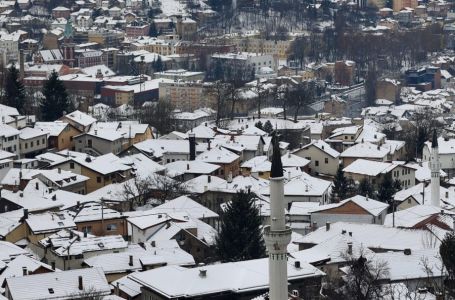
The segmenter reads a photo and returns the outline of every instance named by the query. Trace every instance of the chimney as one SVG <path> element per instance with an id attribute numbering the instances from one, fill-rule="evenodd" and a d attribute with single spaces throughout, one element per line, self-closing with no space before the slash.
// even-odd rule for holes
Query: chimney
<path id="1" fill-rule="evenodd" d="M 27 269 L 28 268 L 24 266 L 23 268 L 22 266 L 22 268 L 23 273 L 22 271 L 24 277 L 25 276 L 28 274 Z"/>
<path id="2" fill-rule="evenodd" d="M 207 275 L 207 271 L 204 267 L 204 269 L 200 269 L 199 272 L 199 276 L 205 278 Z"/>
<path id="3" fill-rule="evenodd" d="M 349 236 L 352 237 L 352 232 L 349 232 Z"/>
<path id="4" fill-rule="evenodd" d="M 330 222 L 326 222 L 326 231 L 329 231 L 330 229 L 330 225 L 331 223 Z"/>
<path id="5" fill-rule="evenodd" d="M 82 276 L 78 276 L 78 288 L 79 290 L 83 290 L 83 278 Z"/>
<path id="6" fill-rule="evenodd" d="M 352 243 L 353 242 L 348 242 L 347 245 L 348 246 L 347 253 L 350 255 L 352 255 L 353 250 Z"/>
<path id="7" fill-rule="evenodd" d="M 300 269 L 301 267 L 300 261 L 296 260 L 294 263 L 294 265 L 296 269 Z"/>
<path id="8" fill-rule="evenodd" d="M 129 266 L 133 266 L 133 255 L 129 255 Z"/>
<path id="9" fill-rule="evenodd" d="M 196 145 L 195 134 L 193 133 L 189 133 L 189 160 L 191 161 L 195 160 L 196 156 Z"/>
<path id="10" fill-rule="evenodd" d="M 154 241 L 152 241 L 151 244 L 152 247 L 156 247 L 156 242 Z"/>
<path id="11" fill-rule="evenodd" d="M 24 209 L 23 212 L 23 217 L 25 219 L 23 220 L 28 219 L 28 209 Z"/>

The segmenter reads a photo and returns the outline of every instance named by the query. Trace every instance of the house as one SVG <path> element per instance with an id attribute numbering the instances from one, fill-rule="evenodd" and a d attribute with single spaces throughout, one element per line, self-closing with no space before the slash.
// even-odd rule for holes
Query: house
<path id="1" fill-rule="evenodd" d="M 84 260 L 90 257 L 97 256 L 102 254 L 122 252 L 126 251 L 128 244 L 120 235 L 116 235 L 95 237 L 95 236 L 73 230 L 62 230 L 39 241 L 37 245 L 33 245 L 33 251 L 42 258 L 62 270 L 77 269 L 81 268 Z"/>
<path id="2" fill-rule="evenodd" d="M 88 177 L 89 179 L 86 184 L 86 192 L 89 193 L 115 182 L 122 182 L 132 177 L 132 167 L 124 164 L 120 158 L 111 153 L 96 157 L 81 153 L 65 151 L 67 152 L 62 154 L 66 156 L 65 160 L 54 163 L 52 167 L 74 172 L 81 175 Z"/>
<path id="3" fill-rule="evenodd" d="M 167 176 L 174 178 L 178 177 L 183 179 L 183 181 L 189 180 L 201 175 L 211 175 L 215 176 L 219 174 L 220 166 L 218 165 L 196 160 L 191 161 L 185 161 L 177 161 L 169 163 L 165 165 L 166 171 Z"/>
<path id="4" fill-rule="evenodd" d="M 353 145 L 364 128 L 360 125 L 352 125 L 354 126 L 339 127 L 334 129 L 326 140 L 324 141 L 331 145 L 331 147 L 335 149 L 340 152 L 344 151 L 347 148 Z"/>
<path id="5" fill-rule="evenodd" d="M 23 255 L 19 255 L 10 262 L 7 265 L 2 271 L 2 273 L 0 276 L 0 290 L 3 294 L 5 292 L 4 288 L 6 285 L 6 279 L 14 277 L 19 277 L 53 272 L 56 270 L 51 266 L 37 260 L 29 256 Z"/>
<path id="6" fill-rule="evenodd" d="M 35 190 L 38 190 L 41 183 L 49 190 L 63 190 L 81 194 L 86 194 L 86 183 L 89 179 L 88 177 L 74 173 L 70 171 L 64 171 L 59 168 L 50 170 L 41 169 L 11 168 L 5 175 L 0 182 L 5 189 L 13 190 L 22 189 L 29 184 L 29 182 L 35 179 L 39 180 L 39 182 L 35 182 Z"/>
<path id="7" fill-rule="evenodd" d="M 38 154 L 42 154 L 47 148 L 47 132 L 35 128 L 27 127 L 20 130 L 19 139 L 19 147 L 20 157 L 25 158 L 34 158 Z"/>
<path id="8" fill-rule="evenodd" d="M 316 208 L 310 209 L 311 221 L 312 227 L 317 228 L 323 226 L 327 223 L 342 222 L 354 222 L 372 224 L 381 224 L 384 222 L 387 212 L 388 204 L 387 204 L 358 195 L 344 200 L 337 203 L 322 205 Z"/>
<path id="9" fill-rule="evenodd" d="M 297 172 L 297 175 L 293 177 L 290 173 L 291 179 L 290 177 L 284 185 L 284 198 L 288 205 L 294 202 L 317 202 L 323 204 L 329 203 L 329 196 L 332 184 L 330 181 L 323 180 L 309 175 L 303 172 Z M 269 196 L 269 187 L 262 189 L 261 194 Z"/>
<path id="10" fill-rule="evenodd" d="M 145 242 L 146 241 L 163 226 L 169 226 L 169 222 L 173 220 L 177 222 L 184 222 L 190 218 L 183 212 L 167 214 L 168 213 L 155 213 L 152 209 L 152 211 L 145 213 L 145 212 L 138 216 L 138 215 L 130 217 L 127 220 L 131 228 L 131 241 L 137 243 Z"/>
<path id="11" fill-rule="evenodd" d="M 80 111 L 77 110 L 73 112 L 65 115 L 59 119 L 59 120 L 70 124 L 80 131 L 83 132 L 88 132 L 90 128 L 91 125 L 96 122 L 96 119 Z"/>
<path id="12" fill-rule="evenodd" d="M 75 148 L 77 152 L 81 152 L 89 154 L 94 156 L 98 156 L 110 153 L 119 154 L 123 149 L 123 144 L 124 138 L 122 134 L 114 130 L 104 129 L 95 129 L 92 131 L 83 133 L 74 137 Z"/>
<path id="13" fill-rule="evenodd" d="M 220 299 L 220 297 L 228 299 L 251 299 L 269 290 L 268 259 L 261 259 L 217 264 L 192 268 L 185 268 L 178 266 L 168 266 L 148 271 L 130 274 L 128 278 L 142 286 L 142 298 L 147 299 L 192 299 L 198 297 L 205 299 Z M 288 272 L 289 290 L 297 290 L 299 294 L 307 300 L 318 296 L 324 273 L 311 265 L 289 257 L 287 266 Z M 191 284 L 175 284 L 175 282 L 191 282 Z M 174 278 L 170 283 L 169 278 Z"/>
<path id="14" fill-rule="evenodd" d="M 216 226 L 218 221 L 219 215 L 211 210 L 195 201 L 189 197 L 185 196 L 182 196 L 166 202 L 154 208 L 153 211 L 157 213 L 165 213 L 167 214 L 175 212 L 182 212 L 187 214 L 191 218 L 198 219 L 214 227 Z"/>
<path id="15" fill-rule="evenodd" d="M 24 216 L 26 225 L 25 228 L 26 236 L 27 240 L 31 243 L 36 244 L 41 240 L 46 237 L 51 235 L 63 229 L 75 229 L 76 225 L 71 216 L 65 212 L 47 212 L 40 214 L 29 214 Z"/>
<path id="16" fill-rule="evenodd" d="M 20 131 L 8 125 L 1 123 L 0 124 L 0 149 L 6 151 L 13 153 L 14 153 L 19 156 L 20 153 L 19 148 L 19 139 Z"/>
<path id="17" fill-rule="evenodd" d="M 55 272 L 18 277 L 14 277 L 6 279 L 5 294 L 8 300 L 42 299 L 86 299 L 88 295 L 96 294 L 102 296 L 109 295 L 111 292 L 110 287 L 106 279 L 102 270 L 97 268 L 88 268 L 90 269 L 63 271 L 65 272 Z"/>
<path id="18" fill-rule="evenodd" d="M 379 187 L 385 175 L 390 174 L 393 181 L 398 180 L 404 188 L 415 186 L 415 169 L 408 166 L 403 162 L 385 162 L 362 159 L 358 159 L 343 169 L 346 177 L 356 182 L 361 182 L 362 180 L 366 180 L 375 187 Z"/>
<path id="19" fill-rule="evenodd" d="M 354 162 L 358 159 L 362 159 L 376 161 L 384 161 L 388 160 L 388 155 L 391 149 L 367 142 L 359 143 L 352 146 L 343 151 L 340 155 L 340 157 L 345 168 Z"/>
<path id="20" fill-rule="evenodd" d="M 452 230 L 454 227 L 454 223 L 453 218 L 455 214 L 454 212 L 429 205 L 416 205 L 405 209 L 396 211 L 394 215 L 392 213 L 387 215 L 384 222 L 384 226 L 393 226 L 402 228 L 425 229 L 429 227 L 434 226 L 441 228 L 443 230 Z"/>
<path id="21" fill-rule="evenodd" d="M 151 140 L 146 140 L 133 145 L 126 150 L 132 153 L 141 153 L 154 160 L 163 164 L 164 164 L 181 160 L 188 161 L 190 157 L 189 144 L 188 140 L 180 140 L 158 139 Z"/>
<path id="22" fill-rule="evenodd" d="M 410 188 L 401 190 L 394 195 L 394 199 L 396 206 L 397 211 L 403 210 L 418 205 L 431 205 L 431 185 L 427 185 L 424 181 Z M 455 211 L 455 191 L 451 188 L 447 188 L 440 186 L 440 207 L 447 210 Z"/>
<path id="23" fill-rule="evenodd" d="M 72 217 L 77 230 L 98 236 L 117 235 L 127 237 L 128 233 L 126 220 L 127 216 L 112 209 L 105 206 L 103 202 L 100 203 L 86 202 L 72 208 L 68 210 L 68 214 Z"/>
<path id="24" fill-rule="evenodd" d="M 363 247 L 367 248 L 375 252 L 398 251 L 403 251 L 404 249 L 421 250 L 431 247 L 438 248 L 441 240 L 448 231 L 442 230 L 407 229 L 392 227 L 388 227 L 376 224 L 367 224 L 343 222 L 336 222 L 327 227 L 323 226 L 295 241 L 299 246 L 300 250 L 308 249 L 320 244 L 331 239 L 335 239 L 341 235 L 345 235 L 351 237 L 356 241 L 363 244 Z"/>
<path id="25" fill-rule="evenodd" d="M 119 279 L 135 271 L 144 271 L 150 269 L 158 268 L 163 266 L 170 265 L 191 266 L 195 264 L 194 260 L 190 255 L 183 251 L 176 251 L 172 252 L 171 249 L 162 249 L 158 248 L 152 249 L 144 249 L 138 245 L 134 244 L 129 246 L 128 251 L 119 253 L 114 253 L 104 254 L 86 259 L 83 263 L 86 266 L 93 268 L 101 268 L 106 276 L 108 283 Z"/>
<path id="26" fill-rule="evenodd" d="M 221 177 L 227 178 L 231 178 L 239 175 L 240 171 L 240 156 L 222 147 L 215 147 L 202 153 L 196 157 L 196 160 L 204 162 L 218 165 L 220 168 L 218 174 Z"/>
<path id="27" fill-rule="evenodd" d="M 61 121 L 55 121 L 53 122 L 36 122 L 33 128 L 39 129 L 48 133 L 47 144 L 49 149 L 55 149 L 56 151 L 60 151 L 66 149 L 74 151 L 75 149 L 74 141 L 74 137 L 80 134 L 82 132 L 69 123 Z"/>
<path id="28" fill-rule="evenodd" d="M 318 174 L 335 175 L 337 171 L 339 164 L 340 157 L 340 153 L 334 149 L 327 143 L 322 140 L 314 140 L 306 145 L 291 152 L 298 156 L 303 157 L 310 161 L 309 168 L 309 172 Z"/>
<path id="29" fill-rule="evenodd" d="M 441 169 L 446 172 L 449 178 L 454 177 L 455 173 L 455 165 L 452 163 L 455 159 L 455 139 L 451 139 L 447 138 L 439 137 L 438 140 L 439 160 L 441 165 Z M 422 152 L 422 160 L 426 162 L 430 162 L 431 150 L 431 142 L 425 142 Z"/>

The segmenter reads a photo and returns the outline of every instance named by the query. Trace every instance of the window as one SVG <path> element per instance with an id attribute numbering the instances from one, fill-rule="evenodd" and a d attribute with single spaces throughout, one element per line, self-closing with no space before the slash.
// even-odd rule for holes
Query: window
<path id="1" fill-rule="evenodd" d="M 407 204 L 411 204 L 411 198 L 408 198 L 407 202 L 409 203 Z"/>
<path id="2" fill-rule="evenodd" d="M 34 146 L 34 142 L 32 140 L 30 143 L 30 147 L 33 147 Z"/>
<path id="3" fill-rule="evenodd" d="M 25 149 L 28 149 L 28 143 L 25 143 Z"/>
<path id="4" fill-rule="evenodd" d="M 54 294 L 54 292 L 53 288 L 48 288 L 49 295 L 50 294 Z"/>
<path id="5" fill-rule="evenodd" d="M 90 138 L 88 141 L 88 147 L 90 147 L 91 149 L 92 145 L 92 141 Z"/>
<path id="6" fill-rule="evenodd" d="M 317 160 L 316 159 L 315 164 L 316 167 L 319 166 L 319 161 Z"/>
<path id="7" fill-rule="evenodd" d="M 107 231 L 116 231 L 117 229 L 117 224 L 108 224 L 107 227 Z"/>
<path id="8" fill-rule="evenodd" d="M 97 183 L 101 183 L 101 178 L 99 175 L 97 178 Z"/>
<path id="9" fill-rule="evenodd" d="M 84 232 L 91 233 L 92 231 L 92 227 L 90 226 L 83 226 L 82 228 L 82 232 Z"/>
<path id="10" fill-rule="evenodd" d="M 70 169 L 74 169 L 75 165 L 74 167 L 74 162 L 70 162 Z"/>
<path id="11" fill-rule="evenodd" d="M 325 164 L 328 164 L 328 158 L 325 158 Z"/>
<path id="12" fill-rule="evenodd" d="M 37 140 L 37 147 L 40 143 L 40 140 Z"/>

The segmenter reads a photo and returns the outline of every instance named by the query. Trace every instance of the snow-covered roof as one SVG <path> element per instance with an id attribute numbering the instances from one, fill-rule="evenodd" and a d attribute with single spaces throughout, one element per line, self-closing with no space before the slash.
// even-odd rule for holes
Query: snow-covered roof
<path id="1" fill-rule="evenodd" d="M 297 167 L 302 168 L 310 164 L 311 161 L 305 158 L 292 154 L 290 153 L 292 152 L 288 152 L 288 153 L 282 156 L 281 158 L 282 164 L 284 168 L 289 167 Z"/>
<path id="2" fill-rule="evenodd" d="M 49 134 L 49 136 L 53 136 L 54 137 L 60 135 L 61 133 L 68 125 L 67 123 L 60 121 L 55 121 L 53 122 L 36 122 L 34 128 L 38 129 Z"/>
<path id="3" fill-rule="evenodd" d="M 169 163 L 165 165 L 168 175 L 172 174 L 176 174 L 176 175 L 188 173 L 191 174 L 211 174 L 221 167 L 220 166 L 198 160 L 192 161 L 177 161 Z"/>
<path id="4" fill-rule="evenodd" d="M 217 218 L 218 214 L 214 212 L 202 205 L 197 202 L 186 196 L 182 196 L 166 202 L 156 207 L 152 211 L 159 213 L 164 213 L 169 214 L 167 213 L 183 212 L 187 214 L 191 217 L 196 219 L 213 218 Z"/>
<path id="5" fill-rule="evenodd" d="M 220 164 L 229 164 L 233 162 L 238 159 L 240 159 L 238 155 L 224 148 L 220 147 L 215 147 L 202 153 L 196 157 L 196 160 L 199 160 L 207 163 Z"/>
<path id="6" fill-rule="evenodd" d="M 357 159 L 349 165 L 342 170 L 345 172 L 359 174 L 370 176 L 377 176 L 381 174 L 385 174 L 388 173 L 398 166 L 403 166 L 403 164 L 398 164 L 387 162 L 367 160 L 368 159 Z"/>
<path id="7" fill-rule="evenodd" d="M 387 148 L 376 145 L 368 142 L 359 143 L 352 146 L 348 148 L 340 154 L 340 158 L 348 157 L 367 158 L 382 159 L 388 155 L 390 150 Z"/>
<path id="8" fill-rule="evenodd" d="M 366 247 L 372 249 L 397 250 L 403 250 L 407 248 L 415 250 L 439 247 L 440 242 L 447 232 L 445 231 L 434 233 L 432 231 L 419 229 L 407 229 L 388 227 L 382 225 L 341 222 L 337 222 L 330 225 L 330 230 L 326 230 L 325 226 L 318 228 L 315 232 L 314 230 L 296 242 L 306 244 L 319 244 L 323 242 L 334 238 L 342 234 L 352 233 L 352 237 L 361 243 Z"/>
<path id="9" fill-rule="evenodd" d="M 331 157 L 336 158 L 340 156 L 340 153 L 331 147 L 329 144 L 322 140 L 313 140 L 308 144 L 303 146 L 301 149 L 306 149 L 312 146 L 316 147 L 317 148 L 331 156 Z M 299 149 L 298 149 L 293 152 L 299 151 Z"/>
<path id="10" fill-rule="evenodd" d="M 87 114 L 82 112 L 78 110 L 77 110 L 65 115 L 65 117 L 74 122 L 80 124 L 85 127 L 86 126 L 88 126 L 96 122 L 96 119 Z"/>
<path id="11" fill-rule="evenodd" d="M 454 223 L 453 218 L 455 215 L 453 212 L 429 205 L 416 205 L 409 208 L 395 212 L 395 215 L 391 214 L 387 215 L 384 221 L 384 226 L 393 226 L 394 223 L 396 227 L 412 228 L 422 222 L 423 223 L 433 217 L 437 224 L 444 224 L 445 228 L 443 229 L 453 228 Z"/>
<path id="12" fill-rule="evenodd" d="M 40 274 L 18 277 L 12 277 L 7 279 L 7 283 L 9 290 L 10 296 L 15 299 L 47 299 L 52 298 L 65 300 L 74 298 L 73 295 L 77 295 L 81 293 L 78 283 L 81 275 L 83 279 L 83 292 L 95 293 L 98 295 L 109 295 L 111 292 L 110 287 L 102 270 L 98 268 L 86 268 L 59 272 L 55 272 Z"/>
<path id="13" fill-rule="evenodd" d="M 138 283 L 143 285 L 147 288 L 158 291 L 162 294 L 169 298 L 190 297 L 226 292 L 227 293 L 234 293 L 258 290 L 268 288 L 269 279 L 268 272 L 268 259 L 263 259 L 251 260 L 238 262 L 215 264 L 197 268 L 184 268 L 177 266 L 168 266 L 156 269 L 129 275 L 129 278 Z M 306 278 L 322 277 L 324 273 L 307 263 L 301 263 L 300 268 L 294 267 L 294 258 L 289 258 L 287 266 L 288 270 L 288 280 L 291 281 Z M 201 269 L 205 270 L 205 276 L 200 275 Z M 174 283 L 179 281 L 179 285 Z"/>
<path id="14" fill-rule="evenodd" d="M 377 216 L 387 209 L 389 205 L 385 203 L 364 197 L 365 196 L 356 195 L 356 196 L 343 200 L 338 203 L 329 204 L 320 206 L 316 208 L 310 210 L 310 213 L 324 212 L 324 211 L 332 209 L 341 207 L 350 202 L 354 203 L 364 209 L 365 211 L 374 216 Z"/>
<path id="15" fill-rule="evenodd" d="M 30 214 L 26 220 L 27 224 L 34 234 L 40 234 L 59 231 L 59 230 L 67 228 L 76 228 L 76 225 L 71 216 L 65 212 L 60 212 L 56 213 L 50 212 L 40 214 Z"/>

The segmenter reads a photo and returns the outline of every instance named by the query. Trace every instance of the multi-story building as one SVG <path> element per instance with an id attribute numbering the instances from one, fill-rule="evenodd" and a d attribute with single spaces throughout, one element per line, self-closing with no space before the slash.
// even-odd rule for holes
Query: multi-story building
<path id="1" fill-rule="evenodd" d="M 211 94 L 211 85 L 206 83 L 196 82 L 186 82 L 169 80 L 171 81 L 159 82 L 159 99 L 168 101 L 176 108 L 185 111 L 191 111 L 203 107 L 207 107 L 211 108 L 215 107 L 215 95 Z"/>
<path id="2" fill-rule="evenodd" d="M 237 39 L 233 40 L 241 51 L 246 52 L 266 54 L 273 55 L 277 55 L 281 59 L 286 59 L 288 55 L 289 48 L 293 40 L 268 40 L 256 37 L 245 37 L 247 38 Z"/>
<path id="3" fill-rule="evenodd" d="M 19 140 L 19 150 L 21 158 L 34 158 L 38 154 L 43 153 L 47 148 L 47 136 L 48 132 L 40 129 L 27 127 L 20 131 Z"/>
<path id="4" fill-rule="evenodd" d="M 0 124 L 0 149 L 13 153 L 17 155 L 19 154 L 19 137 L 20 131 L 8 125 L 4 124 Z"/>

